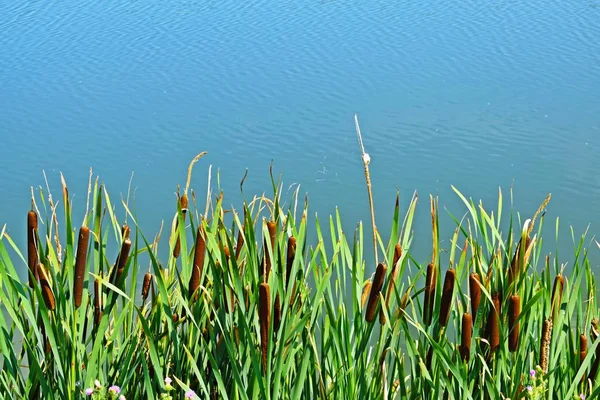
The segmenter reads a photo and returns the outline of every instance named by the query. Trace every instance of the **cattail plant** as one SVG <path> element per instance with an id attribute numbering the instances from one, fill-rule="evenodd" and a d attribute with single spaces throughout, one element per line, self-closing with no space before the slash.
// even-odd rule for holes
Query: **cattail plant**
<path id="1" fill-rule="evenodd" d="M 386 307 L 389 311 L 389 304 L 391 296 L 394 290 L 396 284 L 396 280 L 399 272 L 399 262 L 402 255 L 402 249 L 400 245 L 396 243 L 394 250 L 394 255 L 392 271 L 391 273 L 385 300 Z M 386 320 L 385 315 L 382 308 L 379 316 L 380 324 L 385 324 Z"/>
<path id="2" fill-rule="evenodd" d="M 267 242 L 265 237 L 264 248 L 264 259 L 265 261 L 264 266 L 264 270 L 263 274 L 265 283 L 268 280 L 272 264 L 272 262 L 267 246 Z M 275 221 L 268 221 L 267 226 L 271 248 L 273 255 L 276 253 L 275 244 L 277 225 Z"/>
<path id="3" fill-rule="evenodd" d="M 368 322 L 373 322 L 375 318 L 377 307 L 379 303 L 380 295 L 384 282 L 387 268 L 384 263 L 380 263 L 377 267 L 371 288 L 368 302 L 365 315 L 365 320 Z"/>
<path id="4" fill-rule="evenodd" d="M 563 275 L 559 273 L 556 276 L 554 281 L 551 299 L 551 316 L 554 322 L 555 313 L 560 307 L 562 301 L 562 297 L 564 286 L 565 279 Z"/>
<path id="5" fill-rule="evenodd" d="M 185 221 L 187 212 L 188 204 L 188 199 L 187 194 L 184 193 L 179 199 L 180 207 L 182 211 L 182 216 L 184 223 Z M 175 227 L 176 231 L 175 230 L 176 240 L 175 245 L 173 249 L 173 257 L 178 258 L 180 254 L 180 239 L 178 231 L 178 227 L 179 219 L 177 219 Z"/>
<path id="6" fill-rule="evenodd" d="M 27 221 L 27 232 L 28 254 L 28 266 L 30 273 L 29 281 L 29 285 L 32 289 L 34 286 L 34 280 L 38 279 L 37 267 L 38 263 L 37 242 L 38 218 L 37 213 L 32 210 L 28 212 Z"/>
<path id="7" fill-rule="evenodd" d="M 244 225 L 241 226 L 243 227 L 239 230 L 236 243 L 235 254 L 235 259 L 239 261 L 239 257 L 244 244 Z"/>
<path id="8" fill-rule="evenodd" d="M 149 292 L 152 282 L 152 274 L 148 271 L 144 276 L 141 295 L 142 296 L 142 300 L 145 302 L 148 296 Z"/>
<path id="9" fill-rule="evenodd" d="M 551 319 L 545 319 L 543 323 L 541 336 L 540 349 L 540 353 L 539 364 L 544 373 L 547 373 L 548 368 L 550 343 L 552 332 L 553 324 Z"/>
<path id="10" fill-rule="evenodd" d="M 433 307 L 435 302 L 436 280 L 437 276 L 437 270 L 434 264 L 430 263 L 427 267 L 426 281 L 425 286 L 424 299 L 423 318 L 425 326 L 429 326 L 431 323 L 433 311 Z"/>
<path id="11" fill-rule="evenodd" d="M 587 337 L 582 333 L 579 338 L 579 359 L 580 367 L 583 363 L 584 360 L 587 355 L 587 343 L 588 345 Z"/>
<path id="12" fill-rule="evenodd" d="M 75 264 L 75 278 L 73 288 L 75 307 L 80 307 L 82 299 L 82 295 L 85 277 L 88 246 L 89 242 L 89 235 L 90 231 L 88 227 L 82 226 L 79 231 Z"/>
<path id="13" fill-rule="evenodd" d="M 44 265 L 39 262 L 37 267 L 39 280 L 40 280 L 42 296 L 45 304 L 48 310 L 53 311 L 55 310 L 55 297 L 52 288 L 49 274 Z"/>
<path id="14" fill-rule="evenodd" d="M 477 316 L 477 312 L 481 301 L 481 282 L 480 277 L 478 273 L 472 272 L 469 276 L 469 284 L 470 296 L 471 312 L 473 323 Z"/>
<path id="15" fill-rule="evenodd" d="M 121 234 L 123 239 L 129 238 L 131 230 L 129 226 L 126 223 L 122 225 L 121 230 Z"/>
<path id="16" fill-rule="evenodd" d="M 439 320 L 440 325 L 444 327 L 448 325 L 449 316 L 452 303 L 452 296 L 454 289 L 456 274 L 455 269 L 449 269 L 445 275 L 440 307 Z"/>
<path id="17" fill-rule="evenodd" d="M 490 346 L 490 352 L 493 353 L 498 349 L 500 342 L 499 320 L 500 310 L 500 295 L 497 291 L 492 294 L 492 303 L 489 311 L 486 330 L 487 336 L 488 341 Z"/>
<path id="18" fill-rule="evenodd" d="M 268 344 L 269 336 L 269 329 L 271 316 L 270 303 L 270 291 L 268 283 L 261 283 L 259 289 L 259 319 L 261 340 L 262 362 L 264 372 L 266 373 L 267 367 Z"/>
<path id="19" fill-rule="evenodd" d="M 102 290 L 99 277 L 94 280 L 94 323 L 96 327 L 99 326 L 102 315 L 103 314 L 102 309 L 102 301 L 103 303 L 102 295 Z"/>
<path id="20" fill-rule="evenodd" d="M 595 358 L 588 375 L 588 380 L 594 383 L 596 378 L 597 373 L 600 366 L 600 345 L 596 349 Z M 600 323 L 597 318 L 593 318 L 591 322 L 590 336 L 592 340 L 592 343 L 596 341 L 600 335 Z"/>
<path id="21" fill-rule="evenodd" d="M 509 304 L 508 316 L 509 326 L 509 352 L 514 352 L 518 349 L 519 333 L 519 324 L 518 320 L 521 310 L 521 303 L 519 295 L 513 295 L 510 297 Z"/>
<path id="22" fill-rule="evenodd" d="M 192 269 L 188 287 L 188 291 L 190 298 L 192 297 L 200 285 L 205 256 L 206 246 L 206 242 L 204 229 L 201 223 L 197 231 L 194 254 Z"/>
<path id="23" fill-rule="evenodd" d="M 113 268 L 113 276 L 114 280 L 111 280 L 114 285 L 117 285 L 120 280 L 123 273 L 128 260 L 129 255 L 132 243 L 130 238 L 126 238 L 122 243 L 120 252 Z"/>
<path id="24" fill-rule="evenodd" d="M 288 239 L 287 247 L 286 268 L 286 291 L 289 286 L 289 283 L 292 277 L 292 269 L 296 251 L 296 241 L 295 237 L 291 236 Z M 295 288 L 295 284 L 294 284 L 290 301 L 290 304 L 293 303 L 293 299 Z"/>
<path id="25" fill-rule="evenodd" d="M 461 343 L 459 347 L 459 351 L 461 358 L 464 362 L 468 362 L 470 358 L 470 354 L 472 335 L 473 324 L 473 320 L 472 315 L 467 312 L 463 314 L 462 319 Z"/>
<path id="26" fill-rule="evenodd" d="M 368 298 L 369 298 L 369 294 L 372 286 L 372 282 L 369 279 L 363 286 L 363 288 L 361 296 L 361 308 L 364 309 Z"/>
<path id="27" fill-rule="evenodd" d="M 282 315 L 280 297 L 278 293 L 275 298 L 274 307 L 273 320 L 274 330 L 276 332 L 278 331 L 281 324 L 281 321 Z"/>

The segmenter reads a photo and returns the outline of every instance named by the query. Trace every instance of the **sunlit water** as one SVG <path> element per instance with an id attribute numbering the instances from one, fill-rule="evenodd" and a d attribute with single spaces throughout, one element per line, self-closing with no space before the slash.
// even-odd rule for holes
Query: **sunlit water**
<path id="1" fill-rule="evenodd" d="M 358 112 L 371 171 L 378 224 L 386 237 L 396 190 L 400 189 L 403 210 L 415 189 L 421 194 L 416 222 L 415 253 L 423 262 L 429 258 L 430 236 L 428 194 L 440 195 L 440 205 L 461 216 L 464 210 L 450 185 L 494 208 L 499 186 L 503 187 L 507 203 L 510 185 L 514 184 L 515 205 L 526 217 L 532 214 L 548 192 L 554 194 L 546 216 L 572 226 L 579 235 L 591 223 L 591 234 L 599 232 L 600 220 L 600 4 L 597 0 L 565 1 L 318 1 L 143 0 L 138 1 L 0 1 L 0 189 L 0 221 L 22 245 L 31 186 L 44 185 L 42 170 L 46 171 L 57 199 L 60 192 L 59 172 L 65 173 L 77 212 L 83 213 L 90 166 L 106 184 L 115 201 L 126 192 L 132 171 L 137 213 L 146 234 L 153 237 L 162 220 L 171 221 L 177 184 L 184 185 L 187 165 L 200 150 L 209 152 L 195 168 L 192 185 L 204 197 L 209 164 L 218 170 L 227 201 L 239 208 L 239 183 L 247 167 L 250 173 L 244 187 L 246 195 L 270 191 L 269 164 L 273 160 L 275 173 L 282 173 L 285 189 L 296 183 L 310 196 L 311 211 L 325 217 L 339 206 L 349 233 L 359 220 L 368 221 L 368 201 L 352 113 Z M 450 233 L 454 224 L 442 208 L 442 232 Z"/>

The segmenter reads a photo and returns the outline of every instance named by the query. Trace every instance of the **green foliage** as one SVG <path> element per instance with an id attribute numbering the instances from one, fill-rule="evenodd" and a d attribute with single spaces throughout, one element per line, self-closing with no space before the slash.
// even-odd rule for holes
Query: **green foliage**
<path id="1" fill-rule="evenodd" d="M 511 210 L 505 222 L 502 192 L 496 210 L 491 212 L 456 191 L 467 209 L 464 217 L 439 218 L 436 199 L 431 199 L 433 240 L 430 260 L 416 260 L 411 253 L 414 214 L 418 198 L 415 193 L 403 214 L 396 202 L 389 238 L 378 237 L 378 249 L 388 267 L 380 299 L 390 294 L 389 301 L 380 301 L 374 323 L 365 322 L 364 286 L 375 267 L 364 259 L 363 225 L 346 235 L 339 212 L 324 221 L 316 217 L 309 227 L 308 203 L 301 204 L 298 218 L 298 192 L 287 206 L 280 197 L 282 184 L 272 179 L 273 197 L 255 197 L 243 204 L 241 212 L 224 206 L 222 196 L 209 195 L 201 206 L 192 192 L 189 209 L 178 208 L 169 232 L 168 251 L 159 252 L 160 232 L 153 241 L 140 232 L 136 215 L 125 200 L 117 207 L 97 180 L 91 185 L 84 223 L 91 231 L 82 304 L 76 309 L 72 293 L 78 229 L 73 219 L 71 202 L 64 184 L 61 215 L 48 193 L 40 192 L 36 203 L 46 217 L 37 234 L 37 252 L 41 263 L 46 267 L 55 304 L 53 311 L 47 306 L 39 280 L 32 289 L 18 272 L 27 270 L 27 258 L 4 229 L 0 235 L 0 392 L 7 398 L 81 399 L 87 391 L 95 398 L 118 398 L 109 385 L 119 386 L 119 395 L 128 399 L 211 398 L 238 399 L 337 399 L 344 398 L 399 399 L 446 398 L 457 399 L 576 398 L 598 394 L 596 349 L 600 340 L 592 328 L 589 348 L 582 354 L 579 336 L 589 331 L 598 316 L 595 298 L 596 288 L 584 236 L 574 243 L 573 259 L 559 259 L 541 255 L 543 214 L 532 217 L 530 233 Z M 471 356 L 464 362 L 458 350 L 463 335 L 462 316 L 471 309 L 467 277 L 473 271 L 482 276 L 482 302 L 473 320 L 472 339 L 467 342 Z M 125 236 L 117 214 L 123 213 L 132 229 L 132 247 L 120 279 L 110 279 Z M 188 293 L 200 225 L 207 244 L 197 292 Z M 436 270 L 431 325 L 423 325 L 425 273 L 430 262 Z M 455 269 L 455 285 L 450 288 L 450 315 L 446 327 L 438 322 L 446 269 Z M 491 347 L 490 319 L 493 315 L 492 296 L 500 295 L 500 310 L 496 310 L 499 341 L 498 348 Z M 259 319 L 259 284 L 268 283 L 270 319 Z M 517 320 L 509 323 L 509 296 L 519 296 L 521 307 Z M 568 261 L 569 271 L 561 290 L 553 295 L 553 281 Z M 451 223 L 456 228 L 450 240 L 439 239 L 438 224 Z M 512 353 L 507 342 L 516 321 L 519 325 L 518 347 Z M 148 296 L 142 300 L 142 277 L 147 271 L 153 274 Z M 396 243 L 403 249 L 396 266 L 397 280 L 390 279 Z M 548 343 L 544 343 L 542 329 L 545 320 L 552 321 Z M 100 286 L 99 315 L 96 311 L 95 279 Z M 289 258 L 289 237 L 296 238 L 295 254 Z M 267 221 L 277 223 L 272 243 Z M 266 324 L 266 342 L 261 343 L 261 324 Z M 179 257 L 172 256 L 177 239 L 181 250 Z M 263 274 L 268 263 L 272 272 Z"/>

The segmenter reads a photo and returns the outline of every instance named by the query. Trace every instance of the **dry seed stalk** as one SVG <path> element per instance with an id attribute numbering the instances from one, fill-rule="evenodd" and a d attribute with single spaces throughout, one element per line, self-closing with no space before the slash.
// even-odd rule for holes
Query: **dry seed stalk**
<path id="1" fill-rule="evenodd" d="M 436 286 L 437 270 L 434 264 L 430 263 L 427 267 L 427 271 L 425 287 L 423 317 L 425 326 L 430 326 L 433 312 L 433 306 L 435 302 L 435 294 Z"/>
<path id="2" fill-rule="evenodd" d="M 34 279 L 37 280 L 38 278 L 37 266 L 38 264 L 37 241 L 38 217 L 35 211 L 32 210 L 28 212 L 27 221 L 27 231 L 28 253 L 28 265 L 30 273 L 33 277 L 29 276 L 29 285 L 32 289 L 34 286 Z"/>
<path id="3" fill-rule="evenodd" d="M 262 362 L 264 372 L 266 373 L 267 367 L 268 344 L 269 336 L 269 329 L 271 316 L 270 303 L 270 289 L 268 283 L 261 283 L 259 289 L 259 319 L 261 340 Z"/>
<path id="4" fill-rule="evenodd" d="M 472 315 L 468 313 L 464 313 L 462 317 L 461 343 L 459 348 L 459 352 L 463 361 L 468 362 L 470 358 L 470 352 L 472 336 L 473 320 Z"/>
<path id="5" fill-rule="evenodd" d="M 481 299 L 481 282 L 480 277 L 478 273 L 473 272 L 469 276 L 469 283 L 471 310 L 471 312 L 473 323 L 476 318 Z"/>
<path id="6" fill-rule="evenodd" d="M 389 311 L 389 302 L 395 286 L 398 273 L 399 273 L 399 266 L 398 264 L 402 255 L 402 249 L 400 245 L 396 243 L 395 247 L 394 252 L 393 266 L 391 274 L 385 301 L 386 307 Z M 381 308 L 379 318 L 381 325 L 385 324 L 386 320 L 385 316 Z"/>
<path id="7" fill-rule="evenodd" d="M 38 263 L 37 270 L 38 270 L 39 278 L 41 286 L 42 296 L 45 304 L 49 311 L 55 311 L 55 298 L 52 289 L 48 272 L 43 264 Z"/>
<path id="8" fill-rule="evenodd" d="M 173 250 L 173 257 L 178 258 L 180 254 L 180 239 L 179 235 L 178 230 L 179 219 L 177 218 L 175 226 L 175 231 L 176 239 L 175 246 Z M 188 197 L 185 192 L 179 199 L 180 207 L 182 211 L 182 216 L 184 223 L 185 221 L 187 212 L 188 204 Z"/>
<path id="9" fill-rule="evenodd" d="M 509 352 L 514 352 L 518 349 L 519 333 L 519 322 L 517 322 L 521 311 L 521 304 L 519 295 L 514 295 L 510 297 L 508 316 L 509 324 Z"/>
<path id="10" fill-rule="evenodd" d="M 449 315 L 452 303 L 452 296 L 454 288 L 455 283 L 456 273 L 454 269 L 449 269 L 446 273 L 444 283 L 441 300 L 439 317 L 440 325 L 446 327 L 449 319 Z"/>
<path id="11" fill-rule="evenodd" d="M 206 245 L 206 241 L 204 235 L 204 229 L 202 223 L 201 223 L 197 231 L 193 264 L 192 267 L 192 271 L 189 282 L 188 291 L 190 297 L 193 296 L 196 291 L 200 285 L 200 283 L 205 256 Z"/>
<path id="12" fill-rule="evenodd" d="M 380 295 L 384 282 L 387 268 L 384 263 L 380 263 L 377 267 L 370 292 L 369 299 L 366 310 L 365 317 L 366 322 L 374 322 L 376 310 L 379 303 Z"/>
<path id="13" fill-rule="evenodd" d="M 546 319 L 543 323 L 542 330 L 540 348 L 540 357 L 539 364 L 544 373 L 547 373 L 549 357 L 549 351 L 550 343 L 552 332 L 553 324 L 551 319 Z"/>
<path id="14" fill-rule="evenodd" d="M 82 299 L 82 294 L 84 283 L 89 239 L 89 228 L 85 226 L 82 226 L 79 231 L 75 265 L 75 277 L 73 290 L 74 294 L 74 302 L 76 308 L 80 307 Z"/>

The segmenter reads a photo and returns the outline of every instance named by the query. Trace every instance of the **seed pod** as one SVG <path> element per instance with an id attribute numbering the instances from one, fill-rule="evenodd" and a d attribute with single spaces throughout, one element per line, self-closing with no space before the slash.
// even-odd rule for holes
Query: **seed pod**
<path id="1" fill-rule="evenodd" d="M 452 296 L 454 288 L 455 282 L 456 273 L 454 269 L 449 269 L 446 273 L 445 277 L 444 282 L 440 307 L 440 325 L 445 327 L 448 323 L 451 305 L 452 305 Z"/>
<path id="2" fill-rule="evenodd" d="M 472 331 L 473 323 L 471 314 L 465 312 L 462 317 L 461 345 L 459 347 L 459 351 L 461 358 L 464 362 L 468 362 L 470 358 L 470 352 L 472 336 Z"/>
<path id="3" fill-rule="evenodd" d="M 193 264 L 192 267 L 192 271 L 189 282 L 188 291 L 190 297 L 193 296 L 200 284 L 205 256 L 206 245 L 206 241 L 204 235 L 204 229 L 201 223 L 197 231 Z"/>
<path id="4" fill-rule="evenodd" d="M 38 271 L 41 288 L 42 296 L 48 310 L 53 311 L 55 310 L 55 299 L 52 288 L 50 282 L 50 278 L 48 272 L 43 264 L 39 263 L 37 267 Z"/>
<path id="5" fill-rule="evenodd" d="M 364 309 L 372 286 L 372 282 L 369 280 L 364 284 L 361 296 L 361 308 Z"/>
<path id="6" fill-rule="evenodd" d="M 147 272 L 144 277 L 142 288 L 142 300 L 146 302 L 147 296 L 148 298 L 149 291 L 152 281 L 152 274 L 149 272 Z"/>
<path id="7" fill-rule="evenodd" d="M 551 303 L 551 315 L 554 320 L 554 312 L 559 309 L 562 301 L 562 297 L 564 286 L 564 279 L 563 275 L 559 273 L 555 278 L 552 292 Z"/>
<path id="8" fill-rule="evenodd" d="M 268 283 L 261 283 L 259 290 L 259 319 L 261 339 L 262 363 L 264 372 L 266 373 L 267 367 L 268 344 L 269 336 L 269 329 L 271 316 L 270 303 L 270 291 Z"/>
<path id="9" fill-rule="evenodd" d="M 276 237 L 277 225 L 275 221 L 267 221 L 267 225 L 271 247 L 273 255 L 276 253 L 275 244 Z M 264 278 L 265 282 L 268 280 L 272 264 L 272 262 L 267 246 L 266 237 L 265 240 L 264 250 L 265 256 L 265 265 Z"/>
<path id="10" fill-rule="evenodd" d="M 173 312 L 172 317 L 172 321 L 173 323 L 177 323 L 179 320 L 179 316 L 177 312 Z"/>
<path id="11" fill-rule="evenodd" d="M 76 308 L 80 307 L 82 299 L 82 293 L 84 284 L 87 255 L 89 240 L 89 228 L 85 226 L 82 226 L 79 231 L 76 257 L 75 264 L 75 277 L 73 289 L 74 297 L 74 303 Z"/>
<path id="12" fill-rule="evenodd" d="M 242 225 L 242 229 L 238 232 L 237 240 L 236 244 L 235 255 L 236 260 L 239 260 L 239 257 L 244 244 L 244 225 Z"/>
<path id="13" fill-rule="evenodd" d="M 35 211 L 32 210 L 28 212 L 27 221 L 27 232 L 28 254 L 28 265 L 30 273 L 35 278 L 33 279 L 30 275 L 29 279 L 29 285 L 32 289 L 34 286 L 34 280 L 38 280 L 37 264 L 38 266 L 37 239 L 38 219 L 37 215 Z"/>
<path id="14" fill-rule="evenodd" d="M 516 351 L 518 347 L 519 335 L 519 322 L 517 322 L 520 314 L 521 308 L 520 296 L 516 295 L 510 296 L 508 316 L 509 326 L 509 351 L 512 352 Z"/>
<path id="15" fill-rule="evenodd" d="M 548 367 L 550 342 L 552 333 L 553 324 L 551 319 L 546 319 L 543 323 L 542 330 L 540 348 L 540 357 L 539 364 L 544 373 L 547 373 Z"/>
<path id="16" fill-rule="evenodd" d="M 500 312 L 500 296 L 498 292 L 492 293 L 492 305 L 489 311 L 487 325 L 488 340 L 490 345 L 490 350 L 492 353 L 496 351 L 500 344 L 499 329 L 498 320 Z"/>
<path id="17" fill-rule="evenodd" d="M 430 263 L 427 267 L 427 271 L 425 287 L 424 300 L 423 317 L 423 321 L 425 326 L 429 326 L 431 323 L 433 311 L 433 306 L 435 302 L 435 294 L 436 286 L 437 270 L 434 264 Z"/>
<path id="18" fill-rule="evenodd" d="M 121 228 L 122 238 L 125 239 L 130 237 L 130 231 L 131 231 L 130 227 L 126 224 L 123 224 Z"/>
<path id="19" fill-rule="evenodd" d="M 471 310 L 472 320 L 474 321 L 476 318 L 481 299 L 481 282 L 479 274 L 474 272 L 469 275 L 469 287 L 471 299 Z"/>
<path id="20" fill-rule="evenodd" d="M 580 365 L 582 364 L 584 360 L 587 355 L 587 338 L 584 333 L 580 334 L 579 343 L 579 351 Z"/>
<path id="21" fill-rule="evenodd" d="M 179 198 L 180 206 L 183 216 L 182 214 L 183 222 L 184 220 L 185 222 L 188 205 L 188 198 L 186 194 L 184 194 Z M 173 256 L 174 258 L 178 258 L 180 254 L 180 238 L 178 232 L 178 223 L 179 219 L 177 218 L 175 235 L 177 237 L 173 251 Z"/>
<path id="22" fill-rule="evenodd" d="M 119 281 L 120 280 L 125 267 L 127 263 L 132 243 L 130 239 L 126 238 L 122 243 L 120 252 L 116 262 L 114 268 L 116 268 L 116 274 L 114 274 L 114 280 L 112 283 L 117 286 Z"/>
<path id="23" fill-rule="evenodd" d="M 402 249 L 400 245 L 396 243 L 394 251 L 393 267 L 390 277 L 390 281 L 388 285 L 388 288 L 385 300 L 386 307 L 389 311 L 389 304 L 392 293 L 393 293 L 399 271 L 399 266 L 398 264 L 402 254 Z M 386 320 L 385 316 L 381 308 L 379 318 L 381 325 L 385 324 Z"/>
<path id="24" fill-rule="evenodd" d="M 366 322 L 373 322 L 375 318 L 377 307 L 379 303 L 381 290 L 383 286 L 386 272 L 387 268 L 384 263 L 380 263 L 377 267 L 370 292 L 369 299 L 366 310 L 365 317 Z"/>

